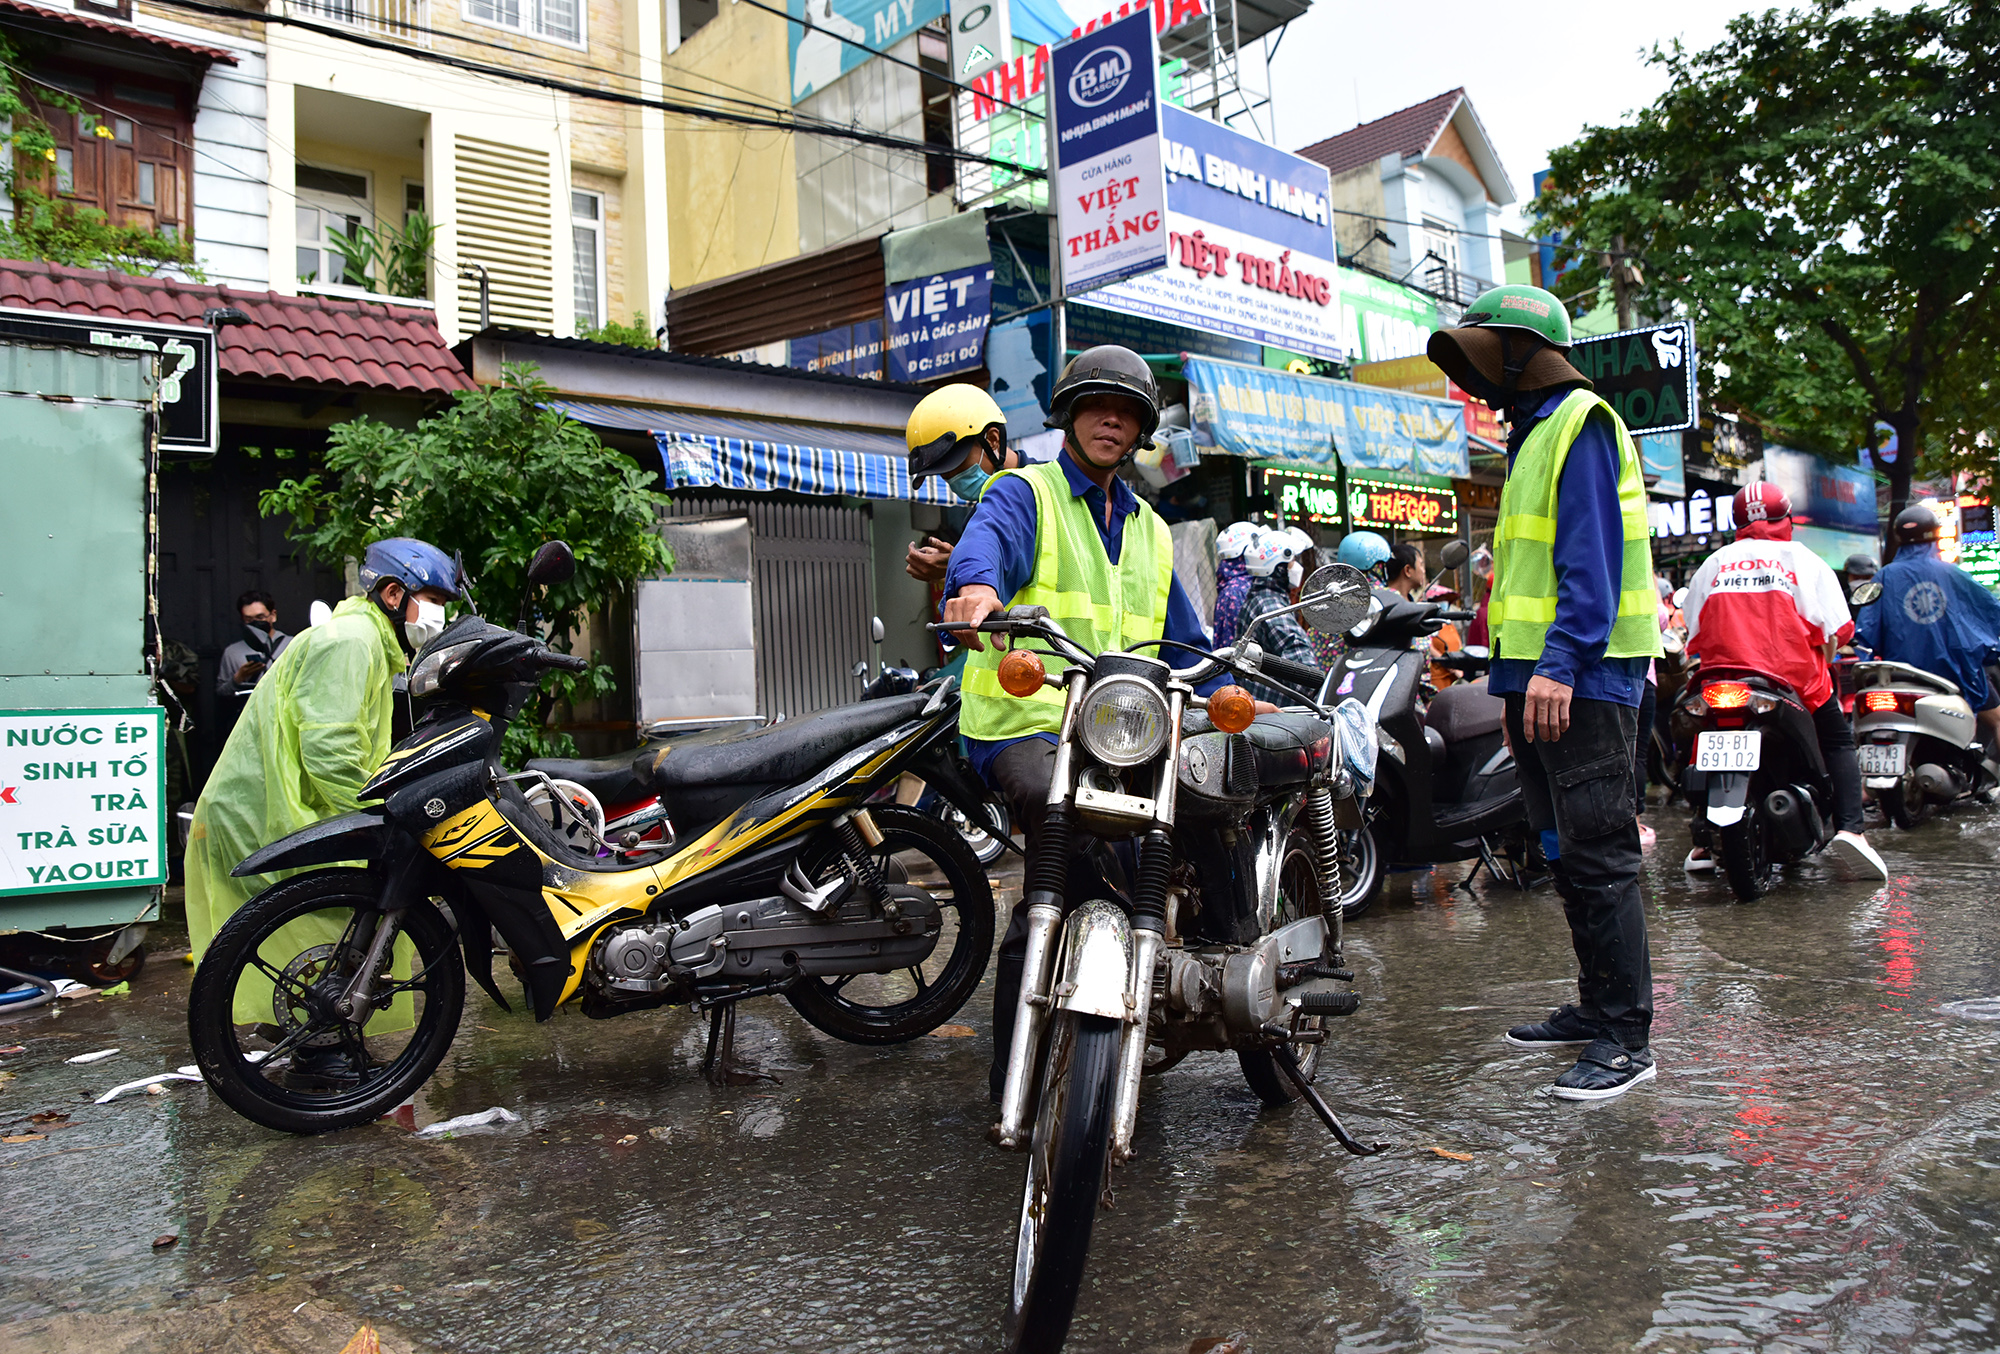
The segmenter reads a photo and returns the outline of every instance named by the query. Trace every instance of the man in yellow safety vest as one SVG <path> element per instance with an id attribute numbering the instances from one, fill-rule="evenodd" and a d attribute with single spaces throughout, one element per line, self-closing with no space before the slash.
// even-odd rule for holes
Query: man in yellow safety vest
<path id="1" fill-rule="evenodd" d="M 1579 997 L 1543 1021 L 1514 1027 L 1505 1038 L 1517 1047 L 1582 1050 L 1577 1064 L 1556 1079 L 1554 1095 L 1573 1100 L 1609 1099 L 1657 1075 L 1649 1038 L 1653 1001 L 1644 911 L 1637 879 L 1641 848 L 1631 785 L 1641 698 L 1651 659 L 1661 653 L 1642 468 L 1634 443 L 1618 416 L 1568 360 L 1569 316 L 1556 297 L 1538 287 L 1504 286 L 1487 291 L 1468 308 L 1460 327 L 1436 332 L 1428 355 L 1448 376 L 1509 419 L 1509 467 L 1495 532 L 1495 568 L 1488 617 L 1494 657 L 1488 689 L 1506 701 L 1506 730 L 1517 760 L 1531 825 L 1540 833 L 1564 906 L 1579 967 Z"/>
<path id="2" fill-rule="evenodd" d="M 1094 653 L 1160 637 L 1206 649 L 1210 638 L 1174 570 L 1168 527 L 1116 472 L 1158 428 L 1160 399 L 1152 375 L 1139 354 L 1107 344 L 1086 350 L 1069 364 L 1052 390 L 1050 424 L 1066 433 L 1058 459 L 1002 472 L 985 481 L 977 508 L 951 555 L 941 619 L 971 625 L 1010 605 L 1044 605 L 1072 638 Z M 969 629 L 952 633 L 971 653 L 966 664 L 960 725 L 974 768 L 1002 794 L 1027 839 L 1029 877 L 1034 876 L 1037 845 L 1052 778 L 1062 697 L 1050 688 L 1029 699 L 1007 695 L 997 682 L 1000 653 Z M 992 1094 L 998 1099 L 1017 1011 L 1026 939 L 1025 912 L 1018 902 L 996 960 Z M 1104 885 L 1086 855 L 1072 861 L 1070 897 L 1102 896 Z M 1200 660 L 1169 648 L 1160 655 L 1179 668 Z M 1223 684 L 1218 676 L 1203 691 Z"/>

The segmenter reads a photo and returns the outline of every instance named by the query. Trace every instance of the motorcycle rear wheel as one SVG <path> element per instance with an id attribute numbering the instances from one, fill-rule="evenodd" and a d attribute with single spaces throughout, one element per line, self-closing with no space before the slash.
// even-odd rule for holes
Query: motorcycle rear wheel
<path id="1" fill-rule="evenodd" d="M 394 1021 L 385 998 L 358 1023 L 332 1012 L 325 999 L 353 979 L 353 965 L 343 958 L 350 941 L 379 922 L 380 876 L 356 869 L 326 869 L 285 880 L 247 902 L 220 928 L 200 962 L 189 995 L 188 1029 L 195 1060 L 210 1088 L 237 1112 L 266 1127 L 298 1134 L 320 1133 L 372 1122 L 410 1098 L 433 1074 L 453 1043 L 463 1006 L 465 974 L 450 925 L 429 900 L 414 900 L 403 912 L 385 997 L 410 996 L 410 1028 L 385 1030 Z M 271 984 L 270 1010 L 255 1022 L 238 1023 L 235 1005 L 240 980 Z M 324 931 L 336 929 L 340 940 L 298 948 L 299 923 Z M 405 966 L 411 976 L 395 979 L 394 968 Z"/>
<path id="2" fill-rule="evenodd" d="M 954 827 L 911 808 L 878 804 L 869 810 L 884 839 L 870 854 L 891 884 L 912 884 L 928 892 L 944 917 L 936 947 L 922 964 L 892 973 L 802 977 L 785 992 L 786 999 L 802 1018 L 829 1035 L 856 1044 L 893 1044 L 921 1038 L 954 1016 L 979 986 L 994 947 L 995 911 L 991 885 L 963 836 Z M 809 878 L 821 883 L 840 868 L 838 849 L 830 840 L 809 850 L 801 863 Z"/>
<path id="3" fill-rule="evenodd" d="M 1929 801 L 1915 785 L 1912 773 L 1898 778 L 1894 785 L 1875 792 L 1884 813 L 1898 830 L 1910 830 L 1916 828 L 1929 816 L 1931 807 Z"/>
<path id="4" fill-rule="evenodd" d="M 1061 1012 L 1052 1024 L 1019 1224 L 1005 1342 L 1006 1354 L 1054 1354 L 1063 1347 L 1079 1293 L 1098 1204 L 1107 1179 L 1120 1025 L 1111 1019 Z"/>
<path id="5" fill-rule="evenodd" d="M 1771 869 L 1755 805 L 1745 807 L 1742 818 L 1735 824 L 1714 829 L 1714 835 L 1723 870 L 1731 889 L 1742 902 L 1754 901 L 1767 890 Z"/>

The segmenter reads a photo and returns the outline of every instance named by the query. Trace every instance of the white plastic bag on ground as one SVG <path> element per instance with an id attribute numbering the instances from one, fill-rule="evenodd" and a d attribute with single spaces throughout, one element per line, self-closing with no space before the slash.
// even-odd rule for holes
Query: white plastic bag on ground
<path id="1" fill-rule="evenodd" d="M 429 1125 L 416 1131 L 416 1136 L 423 1138 L 433 1138 L 497 1124 L 520 1122 L 520 1116 L 505 1108 L 496 1106 L 485 1111 L 464 1115 Z"/>

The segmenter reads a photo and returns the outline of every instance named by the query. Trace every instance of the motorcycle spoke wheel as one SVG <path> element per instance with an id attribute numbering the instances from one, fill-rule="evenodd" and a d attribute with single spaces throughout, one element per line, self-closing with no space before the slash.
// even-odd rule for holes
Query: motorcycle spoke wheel
<path id="1" fill-rule="evenodd" d="M 286 880 L 246 903 L 219 930 L 201 961 L 189 997 L 189 1034 L 197 1063 L 211 1088 L 238 1112 L 264 1126 L 294 1133 L 322 1132 L 366 1123 L 396 1108 L 429 1079 L 451 1046 L 463 1007 L 464 973 L 449 923 L 427 899 L 407 906 L 369 1006 L 355 1017 L 343 1016 L 333 1005 L 351 982 L 377 925 L 380 878 L 360 870 L 326 870 Z"/>
<path id="2" fill-rule="evenodd" d="M 808 1023 L 840 1039 L 859 1044 L 901 1043 L 923 1036 L 953 1017 L 978 987 L 993 949 L 996 905 L 984 871 L 959 832 L 935 818 L 905 807 L 879 806 L 870 810 L 884 840 L 870 855 L 888 883 L 922 889 L 938 909 L 941 925 L 932 950 L 915 966 L 901 961 L 885 971 L 802 977 L 785 993 L 788 1001 Z M 826 882 L 844 869 L 837 849 L 829 844 L 809 848 L 802 867 L 815 882 Z M 844 902 L 839 911 L 842 917 L 865 915 L 866 905 L 856 897 Z"/>
<path id="3" fill-rule="evenodd" d="M 1064 1343 L 1079 1293 L 1098 1204 L 1107 1181 L 1120 1024 L 1108 1019 L 1062 1012 L 1052 1023 L 1017 1235 L 1005 1347 L 1009 1354 L 1054 1354 Z"/>
<path id="4" fill-rule="evenodd" d="M 1318 880 L 1310 858 L 1302 845 L 1293 844 L 1279 866 L 1279 906 L 1273 929 L 1320 913 Z M 1237 1055 L 1244 1080 L 1266 1106 L 1283 1106 L 1300 1098 L 1297 1088 L 1278 1066 L 1271 1050 L 1238 1050 Z M 1315 1079 L 1320 1066 L 1323 1043 L 1294 1044 L 1294 1054 L 1308 1083 Z M 1294 1032 L 1325 1031 L 1328 1022 L 1322 1016 L 1309 1016 L 1293 1011 L 1288 1026 Z"/>

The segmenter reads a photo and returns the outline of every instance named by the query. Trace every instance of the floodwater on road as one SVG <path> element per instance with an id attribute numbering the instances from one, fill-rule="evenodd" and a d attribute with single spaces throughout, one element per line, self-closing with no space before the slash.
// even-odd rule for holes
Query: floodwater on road
<path id="1" fill-rule="evenodd" d="M 1872 832 L 1895 877 L 1878 890 L 1810 862 L 1757 904 L 1737 905 L 1720 882 L 1683 876 L 1684 814 L 1659 809 L 1645 880 L 1656 978 L 1658 1080 L 1614 1102 L 1580 1107 L 1543 1094 L 1565 1061 L 1502 1044 L 1505 1026 L 1544 1014 L 1571 991 L 1574 963 L 1553 892 L 1454 891 L 1462 866 L 1407 878 L 1348 933 L 1364 1006 L 1337 1027 L 1319 1083 L 1358 1135 L 1392 1147 L 1367 1161 L 1345 1155 L 1305 1109 L 1262 1110 L 1228 1055 L 1196 1055 L 1146 1087 L 1137 1162 L 1115 1173 L 1116 1205 L 1099 1220 L 1070 1350 L 1183 1352 L 1197 1339 L 1243 1332 L 1256 1352 L 1436 1350 L 1990 1350 L 2000 1345 L 2000 1024 L 1940 1011 L 1948 1003 L 2000 995 L 2000 816 L 1968 810 L 1910 833 Z M 163 949 L 130 995 L 0 1022 L 0 1127 L 23 1142 L 0 1146 L 0 1349 L 336 1349 L 365 1320 L 391 1349 L 458 1351 L 638 1350 L 983 1351 L 996 1348 L 1024 1162 L 986 1146 L 990 984 L 958 1018 L 973 1033 L 878 1050 L 838 1044 L 768 999 L 744 1008 L 738 1052 L 783 1081 L 716 1090 L 699 1077 L 704 1028 L 682 1011 L 593 1022 L 568 1011 L 543 1027 L 471 990 L 458 1044 L 415 1108 L 417 1125 L 503 1105 L 522 1122 L 433 1142 L 388 1123 L 306 1140 L 258 1129 L 193 1083 L 92 1105 L 106 1087 L 189 1062 L 183 1022 L 188 970 Z M 110 1046 L 119 1056 L 84 1067 L 63 1059 Z"/>

